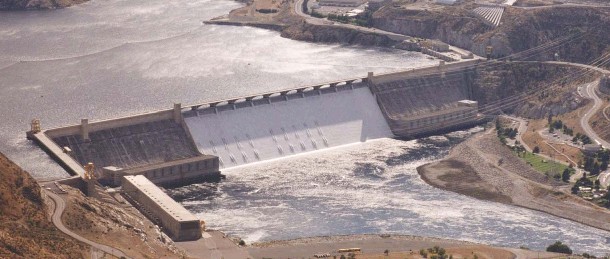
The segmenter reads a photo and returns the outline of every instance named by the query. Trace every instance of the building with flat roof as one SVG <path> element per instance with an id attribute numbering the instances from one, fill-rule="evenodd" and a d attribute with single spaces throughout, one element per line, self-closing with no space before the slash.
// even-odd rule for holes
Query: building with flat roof
<path id="1" fill-rule="evenodd" d="M 108 166 L 103 168 L 101 178 L 105 180 L 112 186 L 117 186 L 121 184 L 122 177 L 128 175 L 143 175 L 155 184 L 166 185 L 181 185 L 192 182 L 208 179 L 212 179 L 220 177 L 219 160 L 217 156 L 207 155 L 200 155 L 194 157 L 147 165 L 126 169 L 114 166 Z"/>
<path id="2" fill-rule="evenodd" d="M 166 194 L 152 182 L 142 175 L 128 175 L 123 177 L 123 192 L 128 200 L 130 200 L 141 212 L 149 217 L 152 221 L 161 226 L 164 231 L 175 241 L 190 240 L 195 240 L 201 238 L 202 234 L 201 221 L 191 213 Z"/>
<path id="3" fill-rule="evenodd" d="M 319 3 L 320 6 L 329 6 L 348 7 L 357 7 L 365 3 L 367 1 L 363 0 L 320 0 Z"/>

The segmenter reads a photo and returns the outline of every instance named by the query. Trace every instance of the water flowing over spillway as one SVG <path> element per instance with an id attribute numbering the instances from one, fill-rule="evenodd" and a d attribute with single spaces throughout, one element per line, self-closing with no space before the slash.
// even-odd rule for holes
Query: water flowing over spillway
<path id="1" fill-rule="evenodd" d="M 237 109 L 227 109 L 223 111 L 185 118 L 188 127 L 201 153 L 219 156 L 221 167 L 225 168 L 282 157 L 379 138 L 393 136 L 372 94 L 368 88 L 359 84 L 353 91 L 348 87 L 336 92 L 332 89 L 324 89 L 323 94 L 316 91 L 309 92 L 305 98 L 296 93 L 286 101 L 283 96 L 269 103 L 265 101 L 254 106 L 247 105 Z"/>

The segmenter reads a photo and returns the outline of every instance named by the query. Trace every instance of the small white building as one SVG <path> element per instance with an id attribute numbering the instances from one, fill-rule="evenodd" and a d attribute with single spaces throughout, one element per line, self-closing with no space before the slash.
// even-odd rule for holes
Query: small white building
<path id="1" fill-rule="evenodd" d="M 587 144 L 583 146 L 582 151 L 583 152 L 589 154 L 593 154 L 597 152 L 602 150 L 602 146 L 598 144 Z"/>

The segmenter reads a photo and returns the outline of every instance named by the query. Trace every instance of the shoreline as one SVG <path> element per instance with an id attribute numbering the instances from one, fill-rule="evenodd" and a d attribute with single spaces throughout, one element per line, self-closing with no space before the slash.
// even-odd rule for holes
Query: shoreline
<path id="1" fill-rule="evenodd" d="M 287 239 L 272 240 L 259 242 L 255 242 L 246 246 L 260 248 L 271 247 L 292 246 L 298 244 L 302 244 L 315 243 L 323 241 L 333 242 L 362 240 L 367 239 L 381 239 L 388 238 L 415 241 L 438 242 L 447 242 L 454 243 L 457 245 L 477 245 L 492 246 L 492 245 L 456 239 L 451 239 L 436 237 L 419 236 L 402 234 L 391 234 L 377 233 L 379 234 L 370 233 L 368 234 L 357 234 L 335 235 L 329 235 L 306 237 Z"/>
<path id="2" fill-rule="evenodd" d="M 374 258 L 378 255 L 382 255 L 384 250 L 388 250 L 394 254 L 401 254 L 401 258 L 415 258 L 412 256 L 419 256 L 419 249 L 428 249 L 437 246 L 447 249 L 448 253 L 453 253 L 457 256 L 468 256 L 475 253 L 483 258 L 556 258 L 563 255 L 542 251 L 497 246 L 467 241 L 432 237 L 394 234 L 353 234 L 351 235 L 341 235 L 321 236 L 271 241 L 256 243 L 243 247 L 256 258 L 263 257 L 275 257 L 290 255 L 296 258 L 303 257 L 307 258 L 318 253 L 326 253 L 337 256 L 341 254 L 337 249 L 348 248 L 355 248 L 362 249 L 362 255 L 366 258 Z"/>
<path id="3" fill-rule="evenodd" d="M 473 152 L 475 146 L 486 146 L 492 149 L 496 148 L 504 149 L 496 138 L 487 132 L 476 135 L 452 148 L 449 155 L 441 160 L 423 165 L 416 169 L 422 180 L 433 187 L 465 195 L 473 198 L 510 205 L 544 213 L 591 227 L 610 232 L 610 211 L 560 190 L 560 185 L 549 180 L 545 180 L 539 177 L 543 173 L 528 171 L 522 171 L 518 173 L 507 169 L 524 168 L 525 163 L 503 151 L 496 152 L 490 151 Z M 501 166 L 496 162 L 498 157 L 505 160 Z M 506 166 L 506 164 L 517 164 L 522 163 L 516 166 Z"/>

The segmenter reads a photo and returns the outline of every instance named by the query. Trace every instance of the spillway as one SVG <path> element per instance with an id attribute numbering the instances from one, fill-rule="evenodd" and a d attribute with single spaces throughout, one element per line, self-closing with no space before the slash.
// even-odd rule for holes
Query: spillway
<path id="1" fill-rule="evenodd" d="M 200 152 L 219 156 L 221 168 L 226 168 L 344 145 L 384 137 L 391 137 L 392 133 L 369 88 L 363 83 L 347 85 L 309 91 L 302 93 L 295 93 L 239 103 L 234 105 L 228 104 L 223 107 L 211 107 L 185 115 L 185 122 Z"/>

